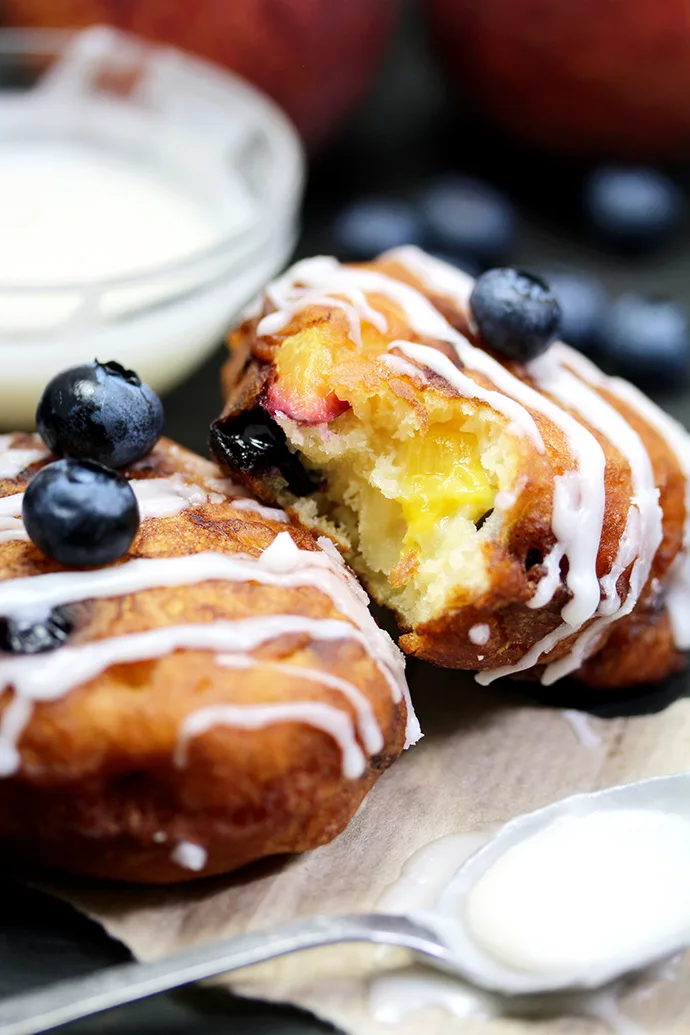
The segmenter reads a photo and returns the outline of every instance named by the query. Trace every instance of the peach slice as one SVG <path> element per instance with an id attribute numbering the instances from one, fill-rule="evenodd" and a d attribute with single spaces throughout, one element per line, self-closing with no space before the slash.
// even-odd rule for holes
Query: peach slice
<path id="1" fill-rule="evenodd" d="M 331 386 L 330 373 L 333 367 L 333 352 L 320 327 L 312 326 L 287 339 L 280 348 L 276 362 L 276 379 L 269 389 L 264 404 L 271 414 L 279 412 L 300 423 L 311 424 L 327 423 L 347 410 L 351 404 L 338 398 Z"/>

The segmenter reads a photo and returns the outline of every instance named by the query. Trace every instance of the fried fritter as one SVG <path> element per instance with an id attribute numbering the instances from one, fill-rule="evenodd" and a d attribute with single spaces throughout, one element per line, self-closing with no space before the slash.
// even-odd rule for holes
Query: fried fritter
<path id="1" fill-rule="evenodd" d="M 106 568 L 68 572 L 46 558 L 24 537 L 19 494 L 48 457 L 33 436 L 7 436 L 0 440 L 0 688 L 0 834 L 4 859 L 127 881 L 165 883 L 228 871 L 265 856 L 306 850 L 327 842 L 343 829 L 376 779 L 403 750 L 406 722 L 413 741 L 416 720 L 406 709 L 402 656 L 370 617 L 365 596 L 328 541 L 323 550 L 308 532 L 286 526 L 283 515 L 247 498 L 210 463 L 165 440 L 126 473 L 138 497 L 143 521 L 128 555 Z M 18 654 L 16 632 L 33 622 L 24 650 L 61 630 L 51 651 Z"/>

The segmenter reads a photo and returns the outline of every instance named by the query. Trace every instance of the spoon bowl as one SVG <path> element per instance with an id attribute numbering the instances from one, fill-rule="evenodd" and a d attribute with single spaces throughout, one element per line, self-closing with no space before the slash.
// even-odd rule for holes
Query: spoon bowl
<path id="1" fill-rule="evenodd" d="M 621 968 L 618 959 L 603 965 L 586 964 L 580 968 L 551 974 L 514 970 L 504 965 L 486 951 L 473 932 L 467 916 L 467 903 L 470 894 L 484 875 L 511 849 L 539 833 L 563 817 L 583 817 L 598 813 L 619 813 L 623 810 L 642 810 L 677 816 L 690 822 L 690 773 L 653 778 L 604 790 L 575 795 L 508 822 L 492 838 L 465 861 L 440 896 L 433 911 L 421 911 L 410 914 L 434 929 L 450 949 L 456 970 L 464 979 L 482 988 L 505 995 L 527 995 L 553 992 L 587 990 L 606 986 L 626 974 L 643 970 L 663 958 L 673 955 L 687 946 L 690 940 L 690 929 L 660 949 L 655 945 L 648 953 L 631 957 L 629 966 Z M 690 888 L 687 912 L 690 916 Z"/>

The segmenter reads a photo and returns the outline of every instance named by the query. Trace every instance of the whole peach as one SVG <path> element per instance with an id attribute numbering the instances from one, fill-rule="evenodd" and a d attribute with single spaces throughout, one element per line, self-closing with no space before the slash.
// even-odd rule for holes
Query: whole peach
<path id="1" fill-rule="evenodd" d="M 426 0 L 432 36 L 451 74 L 470 96 L 477 109 L 514 134 L 551 149 L 583 155 L 640 158 L 669 158 L 690 152 L 690 17 L 686 0 Z"/>
<path id="2" fill-rule="evenodd" d="M 398 0 L 186 0 L 3 0 L 0 19 L 4 25 L 79 28 L 98 23 L 109 24 L 153 40 L 169 43 L 231 68 L 263 89 L 285 109 L 309 144 L 314 147 L 325 138 L 366 91 L 388 41 Z"/>

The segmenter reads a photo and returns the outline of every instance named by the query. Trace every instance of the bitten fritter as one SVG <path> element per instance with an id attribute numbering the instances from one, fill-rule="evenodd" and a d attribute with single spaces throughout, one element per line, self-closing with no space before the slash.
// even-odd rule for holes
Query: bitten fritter
<path id="1" fill-rule="evenodd" d="M 210 433 L 214 456 L 265 501 L 279 504 L 302 526 L 332 537 L 371 594 L 397 615 L 404 651 L 444 666 L 478 670 L 480 683 L 505 675 L 539 677 L 546 685 L 572 672 L 592 686 L 619 688 L 662 679 L 676 669 L 690 641 L 681 613 L 687 600 L 688 488 L 690 441 L 685 431 L 632 386 L 604 375 L 583 357 L 558 342 L 533 362 L 518 362 L 496 354 L 480 339 L 468 306 L 473 283 L 465 274 L 413 248 L 402 248 L 366 265 L 347 266 L 327 257 L 301 261 L 271 285 L 229 339 L 230 356 L 223 375 L 227 406 Z M 615 665 L 606 646 L 615 644 Z M 644 664 L 639 656 L 644 629 Z"/>

